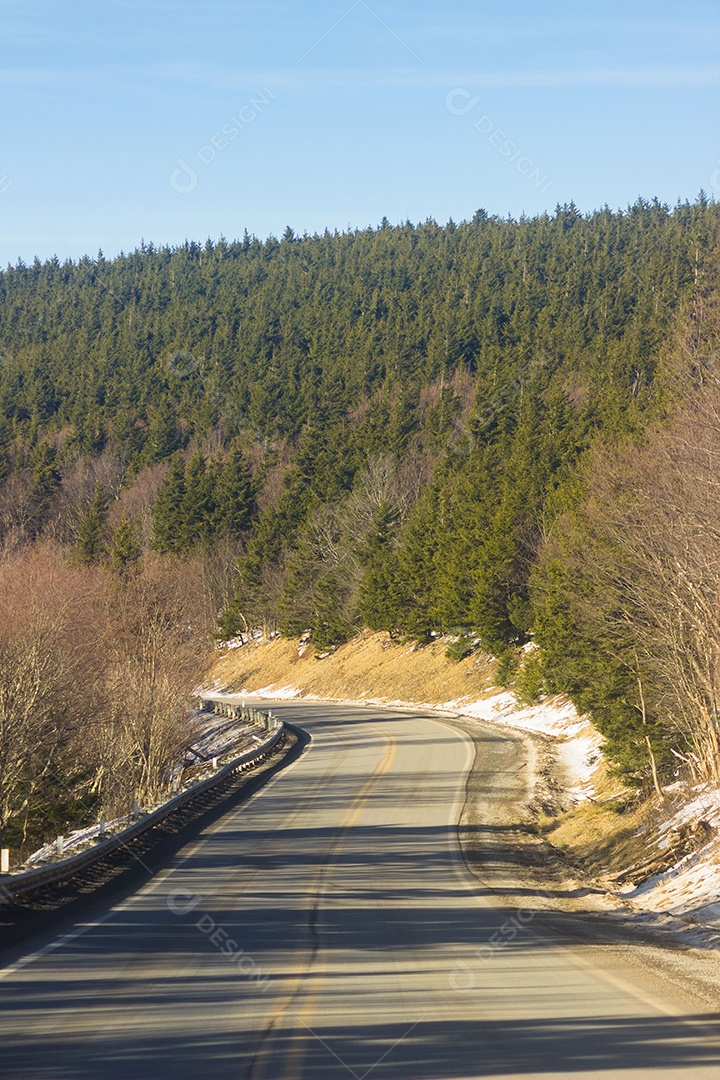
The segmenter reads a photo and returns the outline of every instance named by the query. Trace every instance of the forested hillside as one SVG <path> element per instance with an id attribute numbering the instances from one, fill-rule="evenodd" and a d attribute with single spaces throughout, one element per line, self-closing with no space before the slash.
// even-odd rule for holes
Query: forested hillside
<path id="1" fill-rule="evenodd" d="M 92 568 L 122 590 L 155 567 L 202 582 L 203 603 L 216 605 L 221 637 L 262 626 L 295 635 L 311 628 L 317 646 L 328 650 L 364 626 L 422 639 L 449 632 L 457 657 L 479 647 L 501 658 L 501 674 L 510 684 L 519 675 L 519 648 L 533 635 L 542 648 L 520 674 L 522 694 L 561 689 L 593 713 L 622 769 L 645 785 L 683 763 L 704 775 L 716 771 L 718 732 L 711 637 L 720 657 L 720 625 L 694 631 L 692 561 L 683 569 L 687 603 L 671 669 L 658 625 L 675 625 L 667 606 L 676 549 L 705 536 L 696 566 L 715 564 L 707 517 L 718 498 L 712 480 L 720 206 L 702 197 L 673 208 L 641 200 L 623 213 L 604 209 L 583 217 L 572 204 L 534 219 L 499 219 L 479 210 L 471 222 L 390 226 L 338 234 L 210 242 L 169 249 L 146 245 L 126 256 L 12 266 L 0 275 L 0 470 L 0 531 L 6 576 L 31 544 L 55 545 L 73 575 Z M 686 480 L 696 467 L 686 439 L 691 418 L 707 491 Z M 642 530 L 667 545 L 663 552 L 626 547 Z M 684 700 L 672 694 L 685 655 Z M 702 679 L 692 649 L 706 650 Z"/>

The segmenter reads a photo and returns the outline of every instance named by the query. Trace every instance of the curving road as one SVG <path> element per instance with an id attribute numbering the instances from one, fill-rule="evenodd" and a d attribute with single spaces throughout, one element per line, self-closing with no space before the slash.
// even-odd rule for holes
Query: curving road
<path id="1" fill-rule="evenodd" d="M 273 710 L 307 730 L 312 740 L 302 755 L 245 804 L 229 810 L 134 894 L 0 971 L 0 1074 L 5 1080 L 173 1078 L 253 1080 L 441 1080 L 476 1077 L 712 1078 L 720 1077 L 720 980 L 715 956 L 669 950 L 592 929 L 597 915 L 550 913 L 517 872 L 497 822 L 480 820 L 475 827 L 481 879 L 471 876 L 460 854 L 457 829 L 474 749 L 467 735 L 430 717 L 362 708 L 274 702 Z M 488 730 L 480 741 L 475 779 L 489 808 L 512 801 L 520 756 L 513 739 Z M 692 991 L 693 979 L 707 991 L 702 998 Z"/>

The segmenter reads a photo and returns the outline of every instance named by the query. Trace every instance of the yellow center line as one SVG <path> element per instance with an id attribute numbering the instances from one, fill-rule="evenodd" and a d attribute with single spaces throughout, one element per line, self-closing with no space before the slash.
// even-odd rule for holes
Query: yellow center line
<path id="1" fill-rule="evenodd" d="M 386 735 L 376 728 L 388 743 L 383 758 L 356 796 L 338 828 L 338 835 L 330 850 L 328 861 L 316 872 L 310 891 L 312 896 L 320 896 L 323 880 L 329 877 L 345 844 L 349 832 L 365 806 L 378 779 L 388 771 L 395 757 L 397 746 L 395 738 Z M 258 1053 L 261 1065 L 268 1055 L 271 1032 L 284 1018 L 304 981 L 311 972 L 302 962 L 298 961 L 293 977 L 292 984 L 273 1013 L 266 1038 Z M 283 1073 L 284 1080 L 294 1080 L 298 1077 L 305 1054 L 306 1039 L 303 1031 L 298 1030 Z M 316 988 L 309 993 L 308 999 L 298 1018 L 296 1028 L 307 1028 L 316 1010 L 320 992 L 323 984 L 326 964 L 322 961 L 318 966 L 318 976 Z"/>
<path id="2" fill-rule="evenodd" d="M 309 991 L 307 1001 L 300 1013 L 296 1027 L 298 1030 L 283 1073 L 284 1080 L 298 1080 L 305 1057 L 307 1041 L 307 1031 L 315 1014 L 324 982 L 327 965 L 324 960 L 317 965 L 318 969 L 314 989 Z M 372 789 L 378 779 L 388 771 L 394 759 L 396 751 L 396 740 L 390 737 L 384 758 L 361 790 L 340 829 L 340 834 L 332 850 L 331 859 L 323 870 L 325 878 L 330 876 L 345 845 L 351 828 L 357 820 L 368 800 Z"/>

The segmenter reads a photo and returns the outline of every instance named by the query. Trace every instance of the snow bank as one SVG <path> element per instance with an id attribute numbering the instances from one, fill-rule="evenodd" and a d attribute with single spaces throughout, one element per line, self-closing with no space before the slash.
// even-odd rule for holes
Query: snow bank
<path id="1" fill-rule="evenodd" d="M 689 917 L 704 924 L 720 929 L 720 797 L 720 788 L 708 784 L 693 789 L 688 800 L 681 803 L 658 827 L 654 845 L 661 850 L 671 844 L 674 837 L 684 828 L 696 826 L 701 822 L 708 824 L 709 840 L 697 849 L 681 858 L 672 866 L 661 874 L 652 876 L 635 887 L 629 886 L 622 890 L 623 898 L 642 910 Z"/>
<path id="2" fill-rule="evenodd" d="M 189 759 L 196 758 L 207 760 L 215 757 L 219 759 L 231 751 L 239 753 L 251 748 L 253 744 L 261 742 L 265 734 L 240 719 L 220 722 L 217 714 L 199 714 L 207 722 L 198 731 L 192 745 L 192 753 Z"/>
<path id="3" fill-rule="evenodd" d="M 601 758 L 602 737 L 587 718 L 579 715 L 571 702 L 563 697 L 549 698 L 534 706 L 519 706 L 511 692 L 500 692 L 490 697 L 472 702 L 462 700 L 447 702 L 444 708 L 485 721 L 547 736 L 556 741 L 555 753 L 567 793 L 577 801 L 589 798 L 594 794 L 592 778 Z"/>
<path id="4" fill-rule="evenodd" d="M 533 731 L 553 737 L 570 737 L 582 731 L 589 721 L 580 717 L 571 702 L 564 698 L 552 698 L 533 706 L 519 707 L 512 692 L 505 691 L 483 699 L 470 703 L 462 699 L 445 703 L 444 708 L 458 711 L 481 720 L 506 724 L 519 729 Z"/>
<path id="5" fill-rule="evenodd" d="M 243 691 L 241 696 L 263 698 L 279 700 L 290 700 L 302 696 L 302 691 L 290 685 L 278 688 L 271 685 L 251 692 Z"/>

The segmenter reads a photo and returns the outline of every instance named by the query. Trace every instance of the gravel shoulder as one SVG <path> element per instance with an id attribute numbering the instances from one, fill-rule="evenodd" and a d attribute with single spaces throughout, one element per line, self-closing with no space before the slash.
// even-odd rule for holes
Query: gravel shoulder
<path id="1" fill-rule="evenodd" d="M 659 995 L 669 990 L 683 998 L 689 1011 L 699 1013 L 717 1012 L 720 999 L 720 959 L 713 936 L 688 927 L 675 918 L 649 920 L 596 883 L 580 876 L 564 857 L 536 833 L 535 823 L 537 798 L 543 799 L 543 768 L 548 769 L 548 749 L 539 738 L 460 718 L 441 720 L 472 737 L 476 756 L 467 779 L 465 803 L 457 830 L 465 863 L 483 891 L 509 910 L 515 910 L 520 925 L 563 938 L 572 952 L 590 950 L 596 963 L 599 948 L 609 968 L 631 980 L 641 971 Z M 540 796 L 534 783 L 540 773 Z"/>

